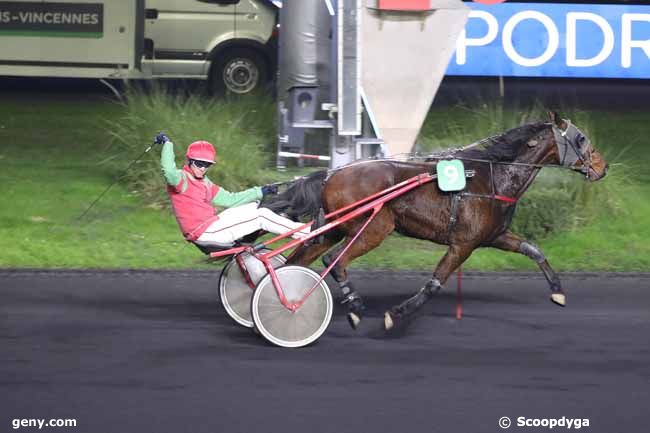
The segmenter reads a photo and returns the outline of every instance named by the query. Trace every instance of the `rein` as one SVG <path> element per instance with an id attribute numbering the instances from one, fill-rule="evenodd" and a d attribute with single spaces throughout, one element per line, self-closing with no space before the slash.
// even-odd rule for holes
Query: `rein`
<path id="1" fill-rule="evenodd" d="M 582 167 L 578 170 L 587 176 L 592 168 L 590 152 L 581 153 L 579 149 L 579 144 L 575 142 L 581 137 L 585 137 L 583 133 L 568 120 L 566 120 L 568 126 L 563 130 L 553 123 L 546 123 L 552 127 L 559 155 L 561 155 L 560 164 L 548 164 L 496 161 L 486 159 L 461 157 L 455 155 L 459 152 L 478 146 L 500 136 L 496 135 L 485 138 L 463 147 L 425 155 L 409 153 L 404 153 L 382 158 L 372 157 L 352 162 L 343 166 L 327 170 L 327 175 L 323 182 L 327 181 L 333 174 L 343 169 L 363 164 L 378 162 L 406 162 L 423 159 L 427 161 L 453 158 L 458 160 L 489 164 L 490 168 L 490 174 L 491 194 L 478 194 L 466 192 L 456 193 L 456 195 L 474 198 L 484 198 L 514 204 L 518 201 L 518 197 L 513 198 L 497 194 L 494 182 L 493 164 L 501 165 L 529 167 L 540 169 L 546 167 L 576 170 L 575 161 L 581 161 Z M 307 176 L 303 176 L 290 181 L 278 182 L 273 185 L 281 185 L 290 184 Z M 567 160 L 570 149 L 576 157 L 568 161 Z M 571 137 L 566 136 L 571 132 Z M 398 158 L 402 156 L 406 158 Z"/>
<path id="2" fill-rule="evenodd" d="M 469 158 L 465 158 L 461 156 L 455 156 L 456 153 L 476 146 L 488 141 L 495 136 L 484 139 L 467 146 L 437 155 L 433 154 L 429 155 L 427 159 L 443 159 L 451 157 L 463 161 L 469 161 L 489 164 L 490 168 L 490 180 L 492 191 L 491 195 L 467 193 L 462 193 L 463 196 L 482 198 L 488 198 L 513 204 L 518 200 L 519 192 L 516 194 L 517 198 L 512 198 L 496 194 L 494 182 L 493 167 L 494 164 L 513 166 L 521 166 L 539 169 L 546 167 L 576 170 L 575 163 L 579 160 L 582 164 L 579 171 L 587 176 L 592 168 L 591 157 L 590 151 L 581 152 L 579 142 L 580 138 L 585 137 L 583 133 L 568 120 L 566 120 L 568 126 L 563 130 L 553 123 L 546 123 L 552 126 L 558 152 L 561 156 L 560 160 L 560 164 L 546 164 L 499 161 L 494 161 L 485 159 Z M 575 157 L 567 161 L 569 150 L 573 151 Z M 570 132 L 571 136 L 567 137 Z"/>

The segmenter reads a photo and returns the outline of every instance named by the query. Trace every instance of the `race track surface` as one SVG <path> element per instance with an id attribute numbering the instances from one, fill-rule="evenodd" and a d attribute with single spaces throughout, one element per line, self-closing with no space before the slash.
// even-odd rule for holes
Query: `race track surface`
<path id="1" fill-rule="evenodd" d="M 12 429 L 12 420 L 34 418 L 76 418 L 77 428 L 49 428 L 44 430 L 101 433 L 157 432 L 308 433 L 499 432 L 498 420 L 505 415 L 513 420 L 509 431 L 551 431 L 548 427 L 518 427 L 517 418 L 590 419 L 580 431 L 611 433 L 648 432 L 650 427 L 650 274 L 563 275 L 569 305 L 564 310 L 550 303 L 542 274 L 469 274 L 463 279 L 464 318 L 454 319 L 456 280 L 451 279 L 445 292 L 424 307 L 422 314 L 405 331 L 389 337 L 379 330 L 384 310 L 418 289 L 429 278 L 426 273 L 352 272 L 352 276 L 369 307 L 369 315 L 357 332 L 350 330 L 339 306 L 329 330 L 314 346 L 293 350 L 273 347 L 247 329 L 234 325 L 216 302 L 216 274 L 205 272 L 69 272 L 0 271 L 0 431 L 39 431 L 35 428 Z M 552 431 L 566 431 L 568 427 L 555 427 Z"/>

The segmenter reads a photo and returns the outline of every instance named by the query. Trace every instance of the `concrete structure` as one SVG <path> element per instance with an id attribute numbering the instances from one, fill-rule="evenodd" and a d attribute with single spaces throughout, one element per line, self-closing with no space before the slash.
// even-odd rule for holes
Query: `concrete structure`
<path id="1" fill-rule="evenodd" d="M 457 37 L 463 29 L 470 10 L 458 0 L 284 0 L 281 14 L 279 102 L 279 150 L 304 153 L 306 138 L 320 139 L 327 134 L 330 146 L 331 166 L 336 167 L 362 157 L 409 152 L 412 148 L 452 55 Z M 325 130 L 325 133 L 308 135 L 309 131 Z M 278 157 L 278 166 L 284 165 L 285 160 Z"/>

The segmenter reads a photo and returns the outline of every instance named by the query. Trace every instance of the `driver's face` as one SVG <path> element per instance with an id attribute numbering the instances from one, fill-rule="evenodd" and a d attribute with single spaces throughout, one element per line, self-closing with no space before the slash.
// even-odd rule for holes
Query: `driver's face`
<path id="1" fill-rule="evenodd" d="M 190 161 L 189 166 L 190 170 L 195 178 L 202 179 L 205 175 L 206 171 L 208 170 L 210 166 L 204 167 L 200 167 L 191 162 Z"/>

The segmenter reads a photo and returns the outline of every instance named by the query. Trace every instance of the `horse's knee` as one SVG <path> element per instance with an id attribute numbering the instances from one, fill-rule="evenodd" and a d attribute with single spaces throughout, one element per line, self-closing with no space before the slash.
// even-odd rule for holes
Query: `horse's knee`
<path id="1" fill-rule="evenodd" d="M 530 258 L 537 263 L 545 262 L 546 258 L 541 250 L 537 246 L 526 241 L 520 243 L 519 252 Z"/>

